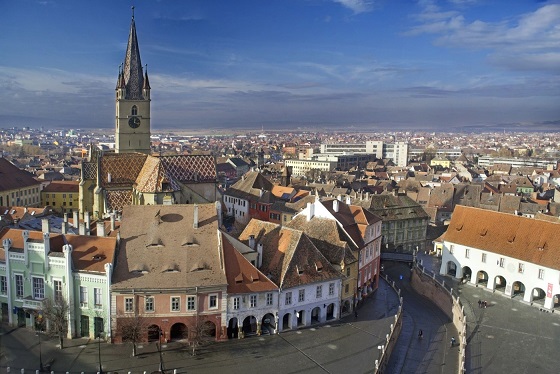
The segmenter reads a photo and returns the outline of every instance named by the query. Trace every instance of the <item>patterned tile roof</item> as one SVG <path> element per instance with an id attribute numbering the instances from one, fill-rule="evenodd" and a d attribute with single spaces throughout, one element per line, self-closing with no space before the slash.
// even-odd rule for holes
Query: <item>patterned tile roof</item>
<path id="1" fill-rule="evenodd" d="M 161 156 L 161 162 L 166 174 L 169 178 L 174 179 L 182 183 L 209 182 L 216 182 L 217 176 L 215 158 L 210 155 L 176 155 L 172 156 Z"/>
<path id="2" fill-rule="evenodd" d="M 176 191 L 180 189 L 180 187 L 176 180 L 169 175 L 168 174 L 162 164 L 161 159 L 158 157 L 148 156 L 141 171 L 140 172 L 136 181 L 136 190 L 143 193 L 154 193 L 161 192 Z"/>
<path id="3" fill-rule="evenodd" d="M 132 204 L 132 190 L 112 190 L 110 191 L 105 191 L 106 210 L 110 211 L 115 210 L 122 211 L 125 206 Z"/>
<path id="4" fill-rule="evenodd" d="M 445 241 L 500 254 L 550 268 L 560 270 L 560 224 L 481 209 L 469 207 L 457 206 L 447 230 L 443 237 Z"/>
<path id="5" fill-rule="evenodd" d="M 144 165 L 147 155 L 139 153 L 105 153 L 100 160 L 100 173 L 101 185 L 103 188 L 130 187 L 134 184 L 138 176 Z"/>

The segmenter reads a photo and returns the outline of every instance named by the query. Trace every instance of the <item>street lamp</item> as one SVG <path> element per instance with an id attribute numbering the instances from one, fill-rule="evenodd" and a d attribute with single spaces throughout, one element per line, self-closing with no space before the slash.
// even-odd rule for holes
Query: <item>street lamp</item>
<path id="1" fill-rule="evenodd" d="M 98 340 L 98 351 L 99 369 L 99 374 L 103 374 L 102 364 L 101 359 L 101 344 L 102 334 L 100 331 L 97 336 Z"/>
<path id="2" fill-rule="evenodd" d="M 38 331 L 36 335 L 38 336 L 39 342 L 39 361 L 40 359 L 39 366 L 40 364 L 39 369 L 40 372 L 44 372 L 44 368 L 42 358 L 41 340 L 41 338 L 40 331 Z"/>
<path id="3" fill-rule="evenodd" d="M 159 356 L 159 367 L 158 371 L 161 373 L 164 373 L 164 365 L 162 356 L 161 343 L 161 338 L 163 335 L 162 329 L 158 327 L 158 341 L 157 345 Z"/>

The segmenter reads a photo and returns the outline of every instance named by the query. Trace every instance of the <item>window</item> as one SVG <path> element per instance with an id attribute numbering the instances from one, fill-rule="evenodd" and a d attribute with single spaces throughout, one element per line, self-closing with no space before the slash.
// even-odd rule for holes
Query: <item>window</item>
<path id="1" fill-rule="evenodd" d="M 196 301 L 195 296 L 187 296 L 187 309 L 188 311 L 192 311 L 196 309 Z"/>
<path id="2" fill-rule="evenodd" d="M 321 298 L 322 296 L 322 285 L 320 285 L 316 287 L 316 298 Z"/>
<path id="3" fill-rule="evenodd" d="M 470 249 L 468 248 L 466 248 L 465 251 L 465 258 L 469 258 L 470 253 Z"/>
<path id="4" fill-rule="evenodd" d="M 94 307 L 97 308 L 101 308 L 102 306 L 102 292 L 101 288 L 94 288 Z"/>
<path id="5" fill-rule="evenodd" d="M 255 308 L 257 305 L 257 295 L 250 295 L 250 306 L 251 308 Z"/>
<path id="6" fill-rule="evenodd" d="M 132 297 L 128 297 L 124 299 L 125 305 L 125 312 L 128 313 L 132 313 L 134 310 L 134 300 Z"/>
<path id="7" fill-rule="evenodd" d="M 544 269 L 539 269 L 538 272 L 538 278 L 540 279 L 544 279 Z"/>
<path id="8" fill-rule="evenodd" d="M 482 262 L 485 263 L 486 263 L 487 258 L 487 254 L 486 253 L 482 253 Z"/>
<path id="9" fill-rule="evenodd" d="M 138 112 L 137 111 L 137 106 L 135 105 L 133 105 L 131 109 L 131 115 L 136 116 Z"/>
<path id="10" fill-rule="evenodd" d="M 335 285 L 334 283 L 330 283 L 329 286 L 329 296 L 333 296 L 334 294 L 335 289 Z"/>
<path id="11" fill-rule="evenodd" d="M 48 193 L 46 193 L 45 196 L 47 198 L 49 198 L 50 197 Z"/>
<path id="12" fill-rule="evenodd" d="M 351 271 L 349 266 L 348 268 L 347 266 L 346 271 L 346 276 L 350 276 Z"/>
<path id="13" fill-rule="evenodd" d="M 505 259 L 504 258 L 500 258 L 499 261 L 499 266 L 503 268 L 505 263 Z"/>
<path id="14" fill-rule="evenodd" d="M 524 265 L 523 263 L 519 263 L 518 266 L 518 271 L 519 273 L 523 273 L 524 271 Z"/>
<path id="15" fill-rule="evenodd" d="M 273 294 L 271 293 L 267 293 L 266 296 L 266 305 L 272 305 L 273 303 Z"/>
<path id="16" fill-rule="evenodd" d="M 24 294 L 24 288 L 23 279 L 23 275 L 19 274 L 16 274 L 15 276 L 16 296 L 18 298 L 23 298 Z"/>
<path id="17" fill-rule="evenodd" d="M 60 280 L 54 280 L 53 287 L 54 291 L 54 295 L 55 301 L 62 301 L 63 297 L 62 288 L 62 281 Z"/>
<path id="18" fill-rule="evenodd" d="M 306 290 L 303 289 L 299 290 L 298 301 L 298 302 L 302 302 L 305 301 L 305 291 Z"/>
<path id="19" fill-rule="evenodd" d="M 80 297 L 79 295 L 80 301 L 80 306 L 83 308 L 87 308 L 88 304 L 88 292 L 86 287 L 82 286 L 80 286 Z"/>
<path id="20" fill-rule="evenodd" d="M 65 200 L 66 197 L 66 194 L 62 194 L 62 196 Z"/>
<path id="21" fill-rule="evenodd" d="M 292 302 L 292 292 L 287 292 L 285 296 L 285 303 L 286 305 L 290 305 Z"/>
<path id="22" fill-rule="evenodd" d="M 146 296 L 145 301 L 145 311 L 148 312 L 154 312 L 155 308 L 154 307 L 154 297 L 150 296 Z"/>
<path id="23" fill-rule="evenodd" d="M 7 281 L 6 276 L 0 276 L 0 294 L 6 295 L 7 293 Z"/>
<path id="24" fill-rule="evenodd" d="M 349 284 L 346 284 L 345 287 L 345 294 L 348 294 L 349 290 Z"/>
<path id="25" fill-rule="evenodd" d="M 239 297 L 234 297 L 233 300 L 233 308 L 234 310 L 238 310 L 239 308 Z"/>
<path id="26" fill-rule="evenodd" d="M 180 297 L 171 297 L 171 311 L 180 311 Z"/>
<path id="27" fill-rule="evenodd" d="M 218 307 L 217 299 L 217 295 L 215 294 L 211 294 L 213 295 L 209 295 L 209 309 L 217 309 Z"/>

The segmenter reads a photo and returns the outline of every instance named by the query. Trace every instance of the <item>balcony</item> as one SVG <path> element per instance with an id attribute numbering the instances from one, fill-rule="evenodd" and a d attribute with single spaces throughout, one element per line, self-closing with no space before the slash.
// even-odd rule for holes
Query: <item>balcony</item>
<path id="1" fill-rule="evenodd" d="M 23 299 L 23 304 L 22 308 L 24 309 L 41 310 L 43 309 L 43 300 L 45 299 L 40 300 L 34 299 L 30 296 L 27 297 Z"/>

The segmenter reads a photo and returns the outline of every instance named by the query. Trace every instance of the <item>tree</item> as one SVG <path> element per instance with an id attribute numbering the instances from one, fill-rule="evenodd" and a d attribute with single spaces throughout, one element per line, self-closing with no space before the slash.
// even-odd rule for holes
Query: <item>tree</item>
<path id="1" fill-rule="evenodd" d="M 207 320 L 196 323 L 193 327 L 192 324 L 189 328 L 189 343 L 192 348 L 192 355 L 195 356 L 196 354 L 196 349 L 205 341 L 207 341 L 213 337 L 215 337 L 217 333 L 216 329 L 217 329 L 216 325 L 212 322 Z"/>
<path id="2" fill-rule="evenodd" d="M 59 340 L 60 348 L 63 349 L 64 337 L 68 331 L 68 317 L 69 307 L 68 302 L 63 298 L 61 297 L 54 300 L 46 299 L 43 302 L 43 310 L 44 316 L 47 322 L 47 333 L 52 336 L 57 336 Z"/>
<path id="3" fill-rule="evenodd" d="M 121 335 L 123 342 L 132 342 L 132 357 L 135 357 L 137 353 L 137 344 L 148 331 L 148 325 L 144 318 L 140 315 L 136 315 L 131 317 L 123 317 L 118 319 L 118 333 Z"/>

